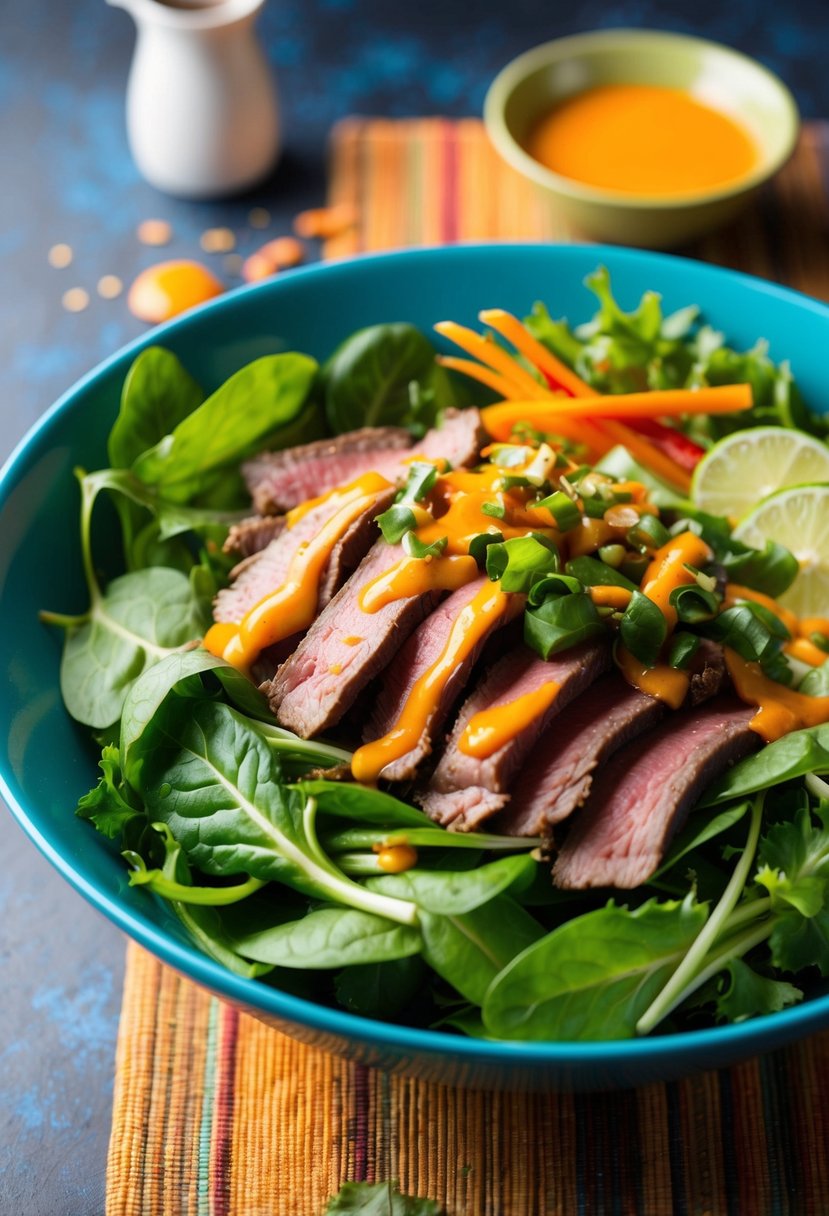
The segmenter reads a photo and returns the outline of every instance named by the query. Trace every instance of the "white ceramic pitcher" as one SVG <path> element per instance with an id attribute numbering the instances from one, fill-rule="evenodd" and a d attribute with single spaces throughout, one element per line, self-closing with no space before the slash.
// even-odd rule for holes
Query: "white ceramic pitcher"
<path id="1" fill-rule="evenodd" d="M 280 144 L 278 105 L 273 77 L 254 32 L 254 21 L 265 0 L 106 0 L 129 11 L 137 25 L 137 41 L 127 89 L 127 131 L 132 154 L 143 177 L 162 191 L 191 198 L 213 197 L 242 190 L 263 178 L 276 162 Z"/>

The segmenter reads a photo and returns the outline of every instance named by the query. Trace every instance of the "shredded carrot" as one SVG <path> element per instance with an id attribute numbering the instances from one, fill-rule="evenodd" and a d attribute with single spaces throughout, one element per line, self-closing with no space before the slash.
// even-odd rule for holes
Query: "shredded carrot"
<path id="1" fill-rule="evenodd" d="M 510 397 L 520 394 L 531 399 L 544 399 L 550 396 L 549 390 L 542 385 L 506 351 L 492 339 L 483 337 L 472 330 L 454 322 L 447 321 L 437 323 L 434 327 L 436 331 L 453 342 L 491 368 L 505 376 L 514 384 L 515 388 Z"/>
<path id="2" fill-rule="evenodd" d="M 489 309 L 479 312 L 479 319 L 511 342 L 521 354 L 575 397 L 594 395 L 594 391 L 565 364 L 536 339 L 516 317 L 502 309 Z"/>
<path id="3" fill-rule="evenodd" d="M 437 362 L 445 367 L 458 372 L 478 381 L 498 393 L 507 401 L 514 395 L 515 389 L 508 379 L 492 369 L 472 360 L 451 356 L 437 356 Z"/>
<path id="4" fill-rule="evenodd" d="M 636 461 L 686 494 L 690 491 L 691 480 L 690 475 L 675 462 L 661 452 L 648 441 L 620 422 L 610 419 L 596 420 L 603 431 L 611 437 L 616 443 L 624 446 Z"/>
<path id="5" fill-rule="evenodd" d="M 572 398 L 555 398 L 548 407 L 556 412 L 578 416 L 587 415 L 598 419 L 611 418 L 633 419 L 667 417 L 685 414 L 721 414 L 737 412 L 750 408 L 752 404 L 752 390 L 748 383 L 705 388 L 661 390 L 609 395 L 593 395 L 576 400 Z"/>
<path id="6" fill-rule="evenodd" d="M 784 651 L 803 662 L 814 667 L 821 667 L 829 658 L 829 654 L 806 638 L 798 637 L 783 645 Z"/>

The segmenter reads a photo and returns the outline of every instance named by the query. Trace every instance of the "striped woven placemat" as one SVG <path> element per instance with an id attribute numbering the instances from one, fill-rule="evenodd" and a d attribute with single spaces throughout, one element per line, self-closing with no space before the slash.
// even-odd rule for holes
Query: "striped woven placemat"
<path id="1" fill-rule="evenodd" d="M 451 1216 L 610 1216 L 822 1215 L 829 1212 L 829 1033 L 737 1067 L 668 1084 L 608 1095 L 516 1095 L 470 1092 L 374 1072 L 297 1043 L 213 998 L 130 944 L 118 1046 L 107 1194 L 107 1216 L 317 1216 L 342 1181 L 399 1179 L 402 1191 L 436 1198 Z M 360 220 L 353 230 L 326 243 L 327 257 L 412 245 L 483 239 L 567 239 L 575 234 L 554 223 L 524 182 L 493 155 L 478 121 L 348 119 L 337 127 L 332 142 L 331 199 L 352 203 Z M 829 297 L 829 125 L 807 125 L 795 158 L 742 219 L 685 252 L 776 279 L 818 296 Z"/>

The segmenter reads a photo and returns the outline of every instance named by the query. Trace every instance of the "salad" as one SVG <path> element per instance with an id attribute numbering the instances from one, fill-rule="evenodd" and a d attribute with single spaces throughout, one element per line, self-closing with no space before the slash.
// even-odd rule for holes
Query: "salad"
<path id="1" fill-rule="evenodd" d="M 482 312 L 483 334 L 446 321 L 435 328 L 463 354 L 438 354 L 427 336 L 400 322 L 356 332 L 321 366 L 303 353 L 272 354 L 241 369 L 209 397 L 170 351 L 148 347 L 131 366 L 108 443 L 109 468 L 79 474 L 82 560 L 91 603 L 83 615 L 41 614 L 64 634 L 61 685 L 66 707 L 100 747 L 100 779 L 76 810 L 122 853 L 132 884 L 169 905 L 199 947 L 236 973 L 361 1014 L 497 1039 L 617 1039 L 752 1017 L 804 999 L 829 968 L 829 714 L 829 558 L 821 524 L 829 495 L 827 425 L 802 402 L 789 367 L 772 363 L 763 343 L 738 353 L 690 307 L 666 317 L 655 292 L 624 314 L 602 269 L 588 280 L 600 303 L 593 321 L 574 329 L 538 304 L 524 322 L 496 308 Z M 117 512 L 124 572 L 105 582 L 98 568 L 103 497 Z"/>

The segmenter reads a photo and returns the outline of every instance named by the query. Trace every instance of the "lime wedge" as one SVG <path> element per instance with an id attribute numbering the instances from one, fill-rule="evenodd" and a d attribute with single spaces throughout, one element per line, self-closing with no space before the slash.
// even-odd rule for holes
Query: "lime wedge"
<path id="1" fill-rule="evenodd" d="M 699 463 L 694 472 L 690 494 L 695 504 L 705 512 L 739 520 L 760 501 L 776 491 L 789 487 L 829 481 L 829 446 L 809 434 L 793 429 L 769 426 L 736 432 L 719 441 Z"/>
<path id="2" fill-rule="evenodd" d="M 789 590 L 782 595 L 779 602 L 800 616 L 829 616 L 829 485 L 809 485 L 782 490 L 768 497 L 743 518 L 734 532 L 736 538 L 753 547 L 762 548 L 768 538 L 790 548 L 800 563 L 800 572 Z"/>

